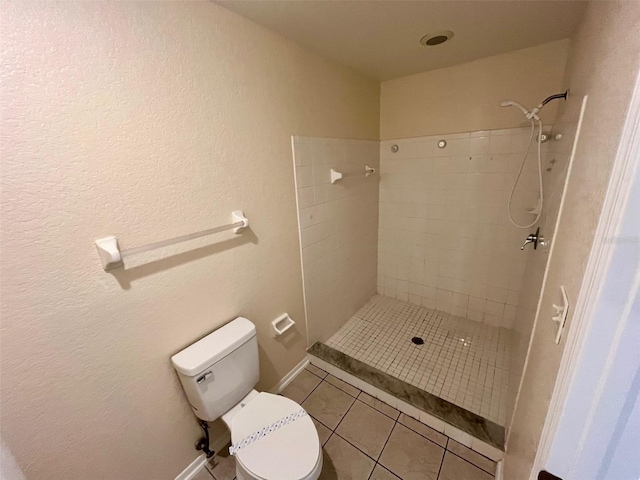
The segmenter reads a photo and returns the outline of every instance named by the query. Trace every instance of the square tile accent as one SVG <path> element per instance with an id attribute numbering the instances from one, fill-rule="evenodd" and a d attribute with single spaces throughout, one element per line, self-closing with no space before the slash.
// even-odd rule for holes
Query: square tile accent
<path id="1" fill-rule="evenodd" d="M 505 426 L 509 383 L 509 367 L 511 355 L 511 333 L 507 329 L 483 324 L 435 310 L 382 296 L 374 296 L 334 335 L 327 341 L 327 345 L 390 375 L 472 412 L 500 425 Z M 396 407 L 415 417 L 416 413 L 410 407 L 404 405 Z M 414 345 L 411 340 L 415 336 L 424 340 L 424 345 Z"/>

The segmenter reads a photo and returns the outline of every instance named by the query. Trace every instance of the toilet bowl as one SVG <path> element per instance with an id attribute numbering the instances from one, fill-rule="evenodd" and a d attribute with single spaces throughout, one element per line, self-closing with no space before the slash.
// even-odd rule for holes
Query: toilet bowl
<path id="1" fill-rule="evenodd" d="M 255 325 L 245 318 L 239 317 L 174 355 L 171 359 L 194 414 L 203 421 L 213 421 L 221 417 L 231 433 L 233 454 L 236 458 L 236 473 L 238 480 L 316 480 L 322 471 L 322 450 L 314 423 L 301 406 L 294 401 L 282 396 L 261 392 L 254 390 L 259 374 L 258 349 Z"/>
<path id="2" fill-rule="evenodd" d="M 285 397 L 266 393 L 259 393 L 254 390 L 240 402 L 241 409 L 235 408 L 221 417 L 231 432 L 232 448 L 239 448 L 234 454 L 236 461 L 236 475 L 239 480 L 316 480 L 322 471 L 322 451 L 316 428 L 311 419 L 299 404 Z M 269 433 L 251 442 L 251 436 L 264 430 L 266 426 Z M 293 420 L 285 423 L 280 421 L 288 418 Z"/>

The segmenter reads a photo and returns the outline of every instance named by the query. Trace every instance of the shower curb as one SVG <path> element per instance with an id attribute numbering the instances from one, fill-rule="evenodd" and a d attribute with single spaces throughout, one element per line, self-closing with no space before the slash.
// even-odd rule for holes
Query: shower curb
<path id="1" fill-rule="evenodd" d="M 446 435 L 450 426 L 472 437 L 471 443 L 481 448 L 475 448 L 471 445 L 465 445 L 495 460 L 502 458 L 505 440 L 505 428 L 476 414 L 385 373 L 320 342 L 316 342 L 307 350 L 313 364 L 314 357 L 347 373 L 365 384 L 365 388 L 361 385 L 353 385 L 366 391 L 366 384 L 382 391 L 410 407 L 441 421 L 445 423 L 443 431 Z M 489 448 L 500 450 L 488 452 L 477 441 L 484 443 Z M 416 418 L 420 415 L 403 412 Z M 400 403 L 398 410 L 403 410 Z M 379 399 L 385 401 L 384 397 Z M 422 414 L 420 420 L 424 418 Z"/>

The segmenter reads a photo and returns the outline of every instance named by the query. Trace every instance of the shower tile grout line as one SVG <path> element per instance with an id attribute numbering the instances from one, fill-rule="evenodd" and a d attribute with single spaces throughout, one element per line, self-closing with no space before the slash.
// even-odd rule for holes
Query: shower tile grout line
<path id="1" fill-rule="evenodd" d="M 509 344 L 508 332 L 434 310 L 381 296 L 375 296 L 366 304 L 326 343 L 353 357 L 400 379 L 498 423 L 506 416 L 506 399 L 508 378 Z M 404 339 L 415 335 L 426 337 L 426 343 L 422 351 L 405 347 Z"/>

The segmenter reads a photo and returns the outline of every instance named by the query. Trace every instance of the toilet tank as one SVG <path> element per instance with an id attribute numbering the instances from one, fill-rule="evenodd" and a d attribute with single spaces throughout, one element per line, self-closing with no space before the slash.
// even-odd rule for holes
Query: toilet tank
<path id="1" fill-rule="evenodd" d="M 177 373 L 190 404 L 196 416 L 203 420 L 210 421 L 217 419 L 233 407 L 253 389 L 259 378 L 259 364 L 256 331 L 254 324 L 246 318 L 239 317 L 213 332 L 171 357 L 172 363 Z"/>

